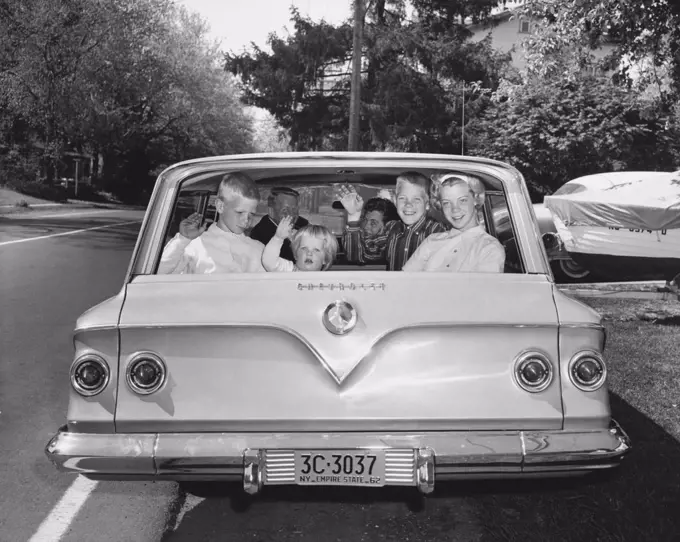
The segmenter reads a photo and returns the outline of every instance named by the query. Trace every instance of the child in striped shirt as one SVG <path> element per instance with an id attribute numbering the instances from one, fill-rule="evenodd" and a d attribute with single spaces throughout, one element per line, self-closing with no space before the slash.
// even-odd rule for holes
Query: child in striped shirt
<path id="1" fill-rule="evenodd" d="M 348 222 L 343 238 L 347 260 L 352 263 L 386 263 L 387 270 L 399 271 L 422 242 L 433 233 L 446 231 L 448 227 L 427 215 L 429 208 L 430 179 L 417 172 L 404 172 L 397 177 L 396 190 L 396 210 L 398 219 L 384 220 L 384 226 L 379 235 L 373 236 L 361 226 L 359 220 L 369 213 L 363 214 L 364 204 L 363 200 L 353 189 L 345 188 L 340 190 L 341 201 L 348 214 Z"/>

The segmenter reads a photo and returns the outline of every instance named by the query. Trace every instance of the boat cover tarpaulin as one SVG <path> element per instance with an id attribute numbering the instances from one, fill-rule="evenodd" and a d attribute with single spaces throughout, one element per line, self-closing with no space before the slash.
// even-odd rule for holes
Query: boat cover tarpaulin
<path id="1" fill-rule="evenodd" d="M 567 226 L 592 226 L 652 230 L 680 229 L 680 171 L 671 173 L 667 172 L 616 172 L 597 174 L 578 178 L 568 182 L 552 195 L 544 197 L 544 205 L 552 212 Z"/>

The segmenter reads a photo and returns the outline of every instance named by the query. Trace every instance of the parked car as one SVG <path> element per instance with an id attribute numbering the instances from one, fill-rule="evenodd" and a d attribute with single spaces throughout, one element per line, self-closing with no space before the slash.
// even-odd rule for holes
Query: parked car
<path id="1" fill-rule="evenodd" d="M 467 157 L 389 153 L 283 153 L 198 159 L 174 165 L 159 175 L 120 293 L 84 313 L 76 322 L 70 374 L 70 399 L 65 423 L 46 446 L 46 455 L 59 469 L 97 480 L 169 480 L 236 481 L 251 495 L 268 485 L 405 486 L 430 494 L 438 483 L 453 479 L 585 475 L 617 467 L 630 449 L 630 440 L 611 415 L 607 385 L 606 334 L 600 314 L 557 289 L 522 175 L 506 163 Z M 229 274 L 222 275 L 156 274 L 164 244 L 178 231 L 177 212 L 197 212 L 211 219 L 210 202 L 224 173 L 236 170 L 247 172 L 264 190 L 283 184 L 334 187 L 341 184 L 393 189 L 398 173 L 412 169 L 429 176 L 438 171 L 455 171 L 481 180 L 489 194 L 483 210 L 487 231 L 500 238 L 508 251 L 504 273 L 393 272 L 379 266 L 339 263 L 326 272 Z M 508 228 L 499 234 L 494 216 L 496 205 L 506 208 Z M 332 216 L 332 202 L 322 207 Z"/>

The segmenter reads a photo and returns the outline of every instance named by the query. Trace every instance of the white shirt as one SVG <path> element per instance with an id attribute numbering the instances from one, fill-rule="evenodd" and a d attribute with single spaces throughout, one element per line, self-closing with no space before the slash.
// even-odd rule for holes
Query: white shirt
<path id="1" fill-rule="evenodd" d="M 463 272 L 504 272 L 505 251 L 501 243 L 494 237 L 488 234 L 482 226 L 476 226 L 464 232 L 453 229 L 447 232 L 433 234 L 427 237 L 403 267 L 403 271 L 440 271 Z"/>
<path id="2" fill-rule="evenodd" d="M 199 274 L 261 272 L 265 271 L 261 261 L 264 248 L 262 243 L 243 234 L 237 234 L 221 229 L 217 224 L 213 224 L 200 236 L 191 240 L 178 233 L 174 238 L 170 240 L 164 249 L 158 269 L 158 274 Z"/>
<path id="3" fill-rule="evenodd" d="M 296 267 L 294 263 L 286 259 L 279 257 L 280 251 L 283 244 L 284 240 L 274 235 L 264 248 L 262 259 L 262 263 L 265 269 L 270 272 L 291 272 L 296 270 Z"/>

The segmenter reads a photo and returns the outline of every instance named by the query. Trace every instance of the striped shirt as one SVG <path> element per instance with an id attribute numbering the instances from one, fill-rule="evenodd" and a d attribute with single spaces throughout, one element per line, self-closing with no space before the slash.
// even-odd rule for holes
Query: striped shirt
<path id="1" fill-rule="evenodd" d="M 417 222 L 410 226 L 405 225 L 401 220 L 389 221 L 380 235 L 369 237 L 364 235 L 359 222 L 349 222 L 346 227 L 343 238 L 344 246 L 347 260 L 352 263 L 368 264 L 366 263 L 379 264 L 386 263 L 388 271 L 399 271 L 422 242 L 433 233 L 444 232 L 449 229 L 438 221 L 425 215 Z"/>

